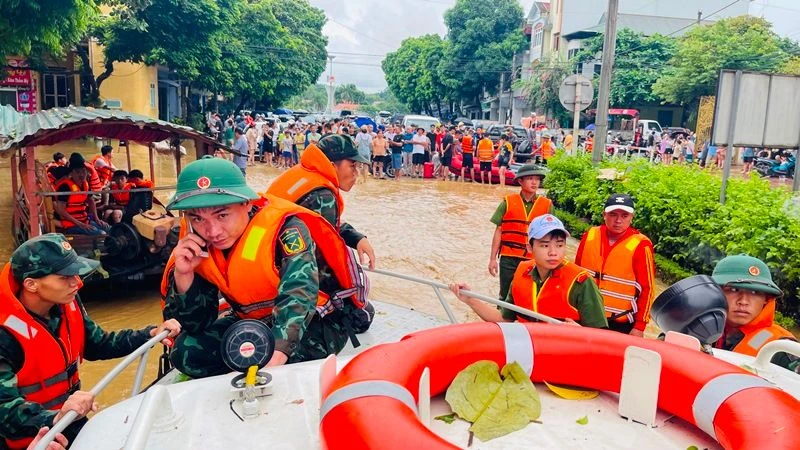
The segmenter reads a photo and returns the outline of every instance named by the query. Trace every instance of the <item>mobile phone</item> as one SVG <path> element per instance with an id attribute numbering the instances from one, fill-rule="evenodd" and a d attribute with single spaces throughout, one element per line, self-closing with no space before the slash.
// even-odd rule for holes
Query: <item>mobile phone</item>
<path id="1" fill-rule="evenodd" d="M 207 245 L 203 245 L 202 247 L 201 245 L 201 250 L 199 256 L 205 258 L 209 257 L 208 249 Z M 191 223 L 187 218 L 186 222 L 189 232 L 193 234 L 197 235 L 194 231 L 192 227 Z"/>

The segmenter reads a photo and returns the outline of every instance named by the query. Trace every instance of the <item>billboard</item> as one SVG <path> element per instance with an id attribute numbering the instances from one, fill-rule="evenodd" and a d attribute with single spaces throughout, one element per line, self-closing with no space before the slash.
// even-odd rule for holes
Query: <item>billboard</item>
<path id="1" fill-rule="evenodd" d="M 720 74 L 717 93 L 712 138 L 713 143 L 717 145 L 731 145 L 741 147 L 800 148 L 800 77 L 796 76 L 742 71 L 724 70 Z"/>

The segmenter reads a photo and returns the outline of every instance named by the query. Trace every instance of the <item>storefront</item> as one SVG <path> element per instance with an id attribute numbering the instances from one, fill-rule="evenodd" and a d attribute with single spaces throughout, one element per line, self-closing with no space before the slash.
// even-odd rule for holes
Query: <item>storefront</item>
<path id="1" fill-rule="evenodd" d="M 27 61 L 22 58 L 12 58 L 6 58 L 8 68 L 6 70 L 6 78 L 0 80 L 0 105 L 10 105 L 20 112 L 33 113 L 37 111 L 37 80 L 33 73 L 28 67 Z"/>

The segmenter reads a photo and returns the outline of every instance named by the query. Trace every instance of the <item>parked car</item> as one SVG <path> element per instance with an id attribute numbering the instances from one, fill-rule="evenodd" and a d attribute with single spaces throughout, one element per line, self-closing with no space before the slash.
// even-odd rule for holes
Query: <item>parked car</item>
<path id="1" fill-rule="evenodd" d="M 505 134 L 505 133 L 508 128 L 512 128 L 515 136 L 518 142 L 529 139 L 526 130 L 521 126 L 515 126 L 499 124 L 494 124 L 488 126 L 485 130 L 485 132 L 493 142 L 497 142 L 501 134 Z"/>
<path id="2" fill-rule="evenodd" d="M 663 127 L 662 132 L 668 133 L 670 137 L 675 138 L 679 136 L 687 137 L 691 134 L 691 130 L 681 127 Z"/>
<path id="3" fill-rule="evenodd" d="M 436 118 L 431 116 L 417 115 L 406 115 L 403 119 L 402 123 L 403 127 L 410 126 L 417 127 L 421 127 L 427 130 L 431 129 L 430 128 L 432 124 L 438 126 L 442 123 Z"/>

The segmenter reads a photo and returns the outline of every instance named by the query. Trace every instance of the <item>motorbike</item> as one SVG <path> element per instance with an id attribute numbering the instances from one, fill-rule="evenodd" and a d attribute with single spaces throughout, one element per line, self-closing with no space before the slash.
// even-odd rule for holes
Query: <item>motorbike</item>
<path id="1" fill-rule="evenodd" d="M 753 166 L 762 177 L 793 177 L 795 169 L 796 160 L 796 156 L 789 156 L 785 161 L 781 161 L 765 158 L 758 158 Z"/>

